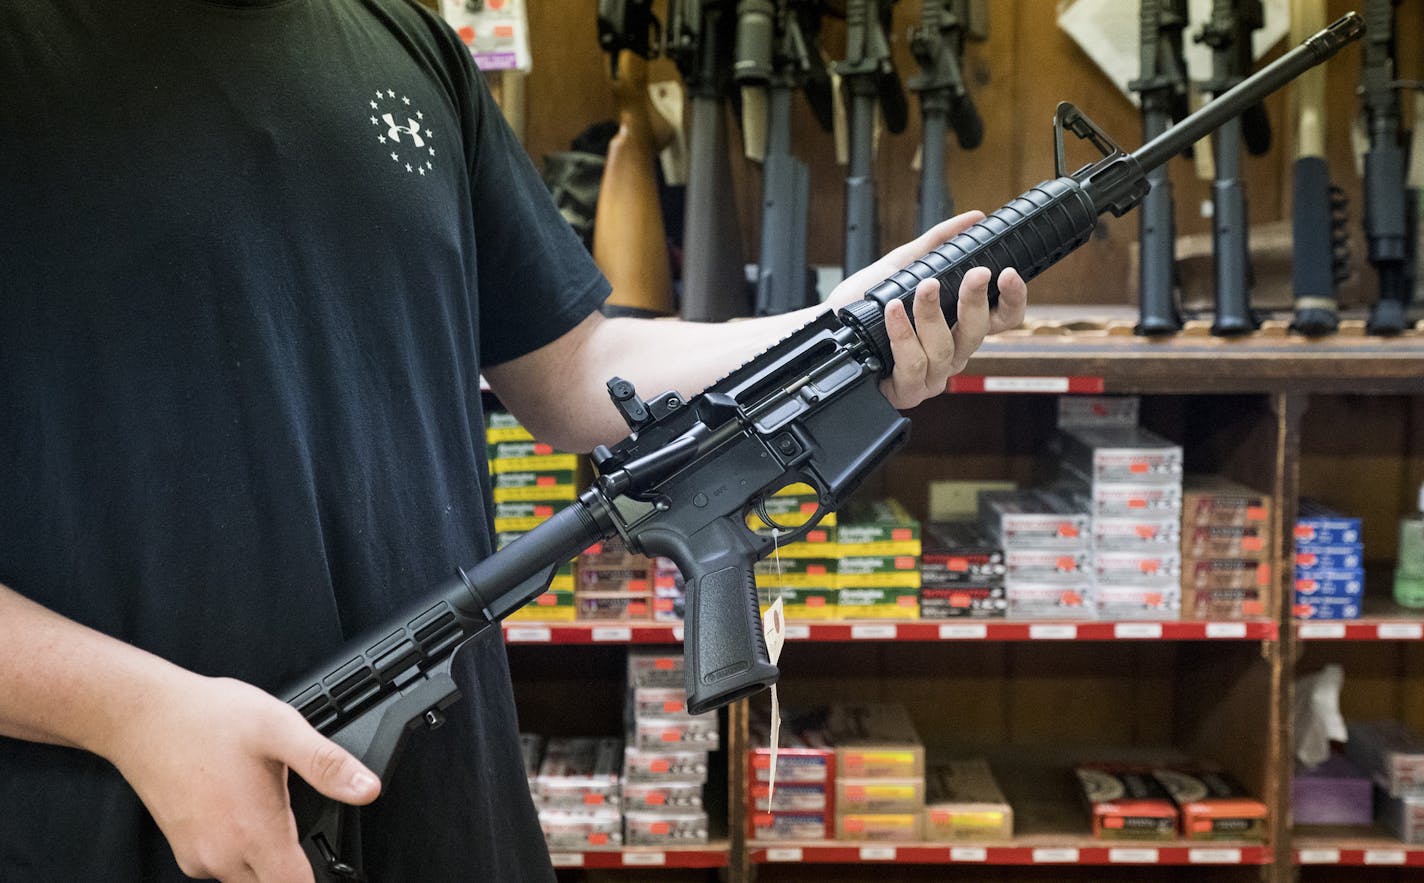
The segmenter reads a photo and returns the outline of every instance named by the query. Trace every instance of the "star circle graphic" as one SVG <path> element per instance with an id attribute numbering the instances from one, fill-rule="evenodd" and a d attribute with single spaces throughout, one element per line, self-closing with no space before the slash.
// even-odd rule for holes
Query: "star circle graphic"
<path id="1" fill-rule="evenodd" d="M 363 110 L 368 118 L 375 142 L 390 158 L 393 167 L 402 174 L 425 176 L 434 170 L 433 159 L 436 155 L 435 134 L 426 124 L 425 115 L 409 96 L 390 88 L 374 89 Z"/>

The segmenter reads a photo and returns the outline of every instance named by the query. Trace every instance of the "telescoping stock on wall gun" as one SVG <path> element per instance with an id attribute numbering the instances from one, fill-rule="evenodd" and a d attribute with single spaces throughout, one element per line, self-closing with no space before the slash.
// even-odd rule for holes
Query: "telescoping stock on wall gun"
<path id="1" fill-rule="evenodd" d="M 472 568 L 460 571 L 385 625 L 339 651 L 285 696 L 312 726 L 359 757 L 378 776 L 386 776 L 409 735 L 442 722 L 443 710 L 461 698 L 449 673 L 454 650 L 544 592 L 558 567 L 599 539 L 620 535 L 631 550 L 673 558 L 686 580 L 685 640 L 687 708 L 693 714 L 715 709 L 771 686 L 778 679 L 763 638 L 752 566 L 779 543 L 796 541 L 841 504 L 865 477 L 906 441 L 909 423 L 880 392 L 880 382 L 894 367 L 883 311 L 893 299 L 910 308 L 918 283 L 933 277 L 942 284 L 944 316 L 953 324 L 960 281 L 974 267 L 1015 268 L 1029 280 L 1087 241 L 1104 211 L 1122 216 L 1148 193 L 1147 173 L 1311 66 L 1324 61 L 1363 32 L 1362 18 L 1349 13 L 1134 152 L 1124 152 L 1077 108 L 1061 103 L 1055 120 L 1056 178 L 1035 186 L 938 248 L 876 285 L 838 313 L 826 312 L 687 401 L 673 391 L 644 400 L 626 380 L 611 379 L 607 389 L 632 432 L 616 446 L 592 452 L 599 477 L 566 509 Z M 304 848 L 321 880 L 353 879 L 359 871 L 347 863 L 350 809 L 293 781 L 293 807 Z M 820 506 L 808 523 L 783 530 L 766 511 L 765 498 L 796 481 L 815 488 Z M 1096 146 L 1104 156 L 1070 173 L 1064 166 L 1064 129 Z M 770 528 L 752 529 L 747 519 L 755 513 Z M 997 287 L 990 281 L 990 302 L 997 302 Z"/>

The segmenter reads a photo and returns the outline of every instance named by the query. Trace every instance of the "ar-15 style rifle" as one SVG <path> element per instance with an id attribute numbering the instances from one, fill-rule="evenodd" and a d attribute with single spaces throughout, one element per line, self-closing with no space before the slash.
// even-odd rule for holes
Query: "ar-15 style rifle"
<path id="1" fill-rule="evenodd" d="M 819 0 L 779 0 L 776 7 L 775 32 L 768 84 L 766 147 L 763 168 L 763 196 L 755 311 L 759 316 L 790 312 L 814 303 L 814 289 L 808 285 L 806 261 L 809 170 L 792 152 L 792 96 L 796 89 L 802 89 L 821 127 L 829 132 L 832 122 L 830 79 L 817 47 L 821 13 Z"/>
<path id="2" fill-rule="evenodd" d="M 694 321 L 720 321 L 749 314 L 750 303 L 745 284 L 744 268 L 728 152 L 728 127 L 723 102 L 729 90 L 736 21 L 733 0 L 668 0 L 664 53 L 675 62 L 690 96 L 691 113 L 688 180 L 685 203 L 681 305 L 682 318 Z"/>
<path id="3" fill-rule="evenodd" d="M 1240 118 L 1226 121 L 1212 140 L 1215 175 L 1213 187 L 1213 240 L 1216 270 L 1215 313 L 1211 333 L 1227 337 L 1251 332 L 1258 324 L 1250 309 L 1249 294 L 1251 276 L 1246 199 L 1241 174 L 1240 144 L 1243 140 L 1252 155 L 1263 155 L 1270 146 L 1270 129 L 1263 105 L 1257 102 L 1246 108 Z M 1252 66 L 1252 33 L 1263 26 L 1264 9 L 1261 0 L 1214 0 L 1210 19 L 1195 39 L 1213 49 L 1213 78 L 1203 86 L 1217 96 L 1239 83 Z"/>
<path id="4" fill-rule="evenodd" d="M 895 134 L 904 130 L 908 120 L 908 106 L 892 61 L 888 33 L 894 0 L 846 0 L 846 59 L 836 66 L 849 96 L 849 162 L 846 183 L 844 274 L 848 275 L 872 263 L 879 254 L 877 204 L 873 177 L 874 131 L 877 104 L 882 109 L 887 130 Z"/>
<path id="5" fill-rule="evenodd" d="M 779 676 L 763 640 L 753 566 L 780 544 L 802 538 L 907 439 L 908 424 L 878 388 L 894 366 L 883 310 L 893 298 L 910 308 L 919 281 L 939 280 L 945 316 L 955 322 L 959 285 L 972 267 L 988 267 L 994 280 L 1008 266 L 1030 280 L 1089 239 L 1101 213 L 1125 214 L 1149 191 L 1145 174 L 1305 69 L 1328 58 L 1363 31 L 1360 17 L 1350 13 L 1133 153 L 1125 153 L 1081 112 L 1061 103 L 1055 124 L 1056 175 L 873 287 L 839 312 L 825 312 L 689 400 L 672 391 L 644 401 L 627 381 L 610 380 L 608 392 L 633 433 L 612 448 L 600 446 L 592 454 L 600 476 L 568 508 L 468 570 L 460 570 L 430 594 L 339 652 L 286 696 L 310 724 L 361 759 L 377 776 L 386 776 L 399 748 L 412 732 L 437 724 L 460 693 L 449 673 L 454 650 L 544 592 L 559 566 L 601 538 L 620 536 L 631 550 L 673 558 L 685 578 L 687 596 L 685 634 L 687 709 L 694 714 L 712 710 L 771 686 Z M 322 880 L 351 879 L 354 872 L 342 839 L 342 816 L 353 811 L 294 782 L 293 803 L 304 847 Z M 764 504 L 778 489 L 800 481 L 816 489 L 820 506 L 804 526 L 780 528 Z M 1064 128 L 1096 145 L 1104 157 L 1069 174 L 1064 165 Z M 754 515 L 771 528 L 752 529 L 747 519 Z M 998 287 L 991 281 L 990 303 L 997 303 Z"/>
<path id="6" fill-rule="evenodd" d="M 613 79 L 618 79 L 618 57 L 621 51 L 630 51 L 645 59 L 652 58 L 661 39 L 660 24 L 652 11 L 651 0 L 598 0 L 597 27 L 600 47 L 610 56 L 610 72 Z"/>
<path id="7" fill-rule="evenodd" d="M 1186 0 L 1142 0 L 1140 10 L 1140 65 L 1138 78 L 1128 85 L 1141 94 L 1144 141 L 1150 141 L 1187 114 L 1188 82 L 1182 36 L 1188 22 Z M 1147 172 L 1150 188 L 1139 215 L 1139 321 L 1136 332 L 1148 336 L 1174 333 L 1181 328 L 1180 312 L 1175 297 L 1175 221 L 1169 169 L 1164 164 Z"/>
<path id="8" fill-rule="evenodd" d="M 1366 0 L 1364 11 L 1367 28 L 1364 47 L 1361 86 L 1361 102 L 1369 137 L 1369 147 L 1364 159 L 1364 224 L 1370 261 L 1378 274 L 1379 292 L 1367 322 L 1367 332 L 1380 335 L 1397 334 L 1404 330 L 1406 309 L 1412 294 L 1410 263 L 1413 250 L 1405 185 L 1406 154 L 1401 125 L 1400 83 L 1396 81 L 1395 56 L 1396 45 L 1394 0 Z"/>
<path id="9" fill-rule="evenodd" d="M 983 140 L 983 125 L 963 77 L 962 60 L 966 41 L 971 38 L 981 40 L 987 37 L 987 4 L 982 0 L 922 0 L 920 22 L 911 32 L 910 41 L 912 52 L 922 71 L 907 81 L 908 88 L 920 95 L 922 122 L 921 175 L 916 229 L 922 232 L 955 213 L 945 171 L 946 123 L 954 129 L 959 146 L 966 150 L 976 149 Z"/>

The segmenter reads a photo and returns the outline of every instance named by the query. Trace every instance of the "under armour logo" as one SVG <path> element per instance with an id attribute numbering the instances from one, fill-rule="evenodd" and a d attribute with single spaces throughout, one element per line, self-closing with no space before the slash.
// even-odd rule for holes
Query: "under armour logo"
<path id="1" fill-rule="evenodd" d="M 417 120 L 408 118 L 406 127 L 397 124 L 391 113 L 384 113 L 382 118 L 389 128 L 387 134 L 390 139 L 399 143 L 401 132 L 410 135 L 415 147 L 419 148 L 426 145 L 420 134 L 420 124 Z"/>

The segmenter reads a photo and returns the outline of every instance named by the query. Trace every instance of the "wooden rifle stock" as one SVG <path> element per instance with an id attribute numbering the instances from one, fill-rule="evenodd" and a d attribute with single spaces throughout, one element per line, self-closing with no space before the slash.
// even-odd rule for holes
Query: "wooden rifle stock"
<path id="1" fill-rule="evenodd" d="M 618 114 L 619 130 L 609 143 L 596 212 L 593 242 L 593 257 L 612 285 L 612 291 L 604 310 L 611 315 L 665 316 L 675 314 L 669 256 L 658 191 L 655 165 L 656 153 L 669 136 L 658 137 L 648 97 L 647 62 L 633 51 L 623 51 L 618 54 L 618 77 L 612 83 Z"/>

